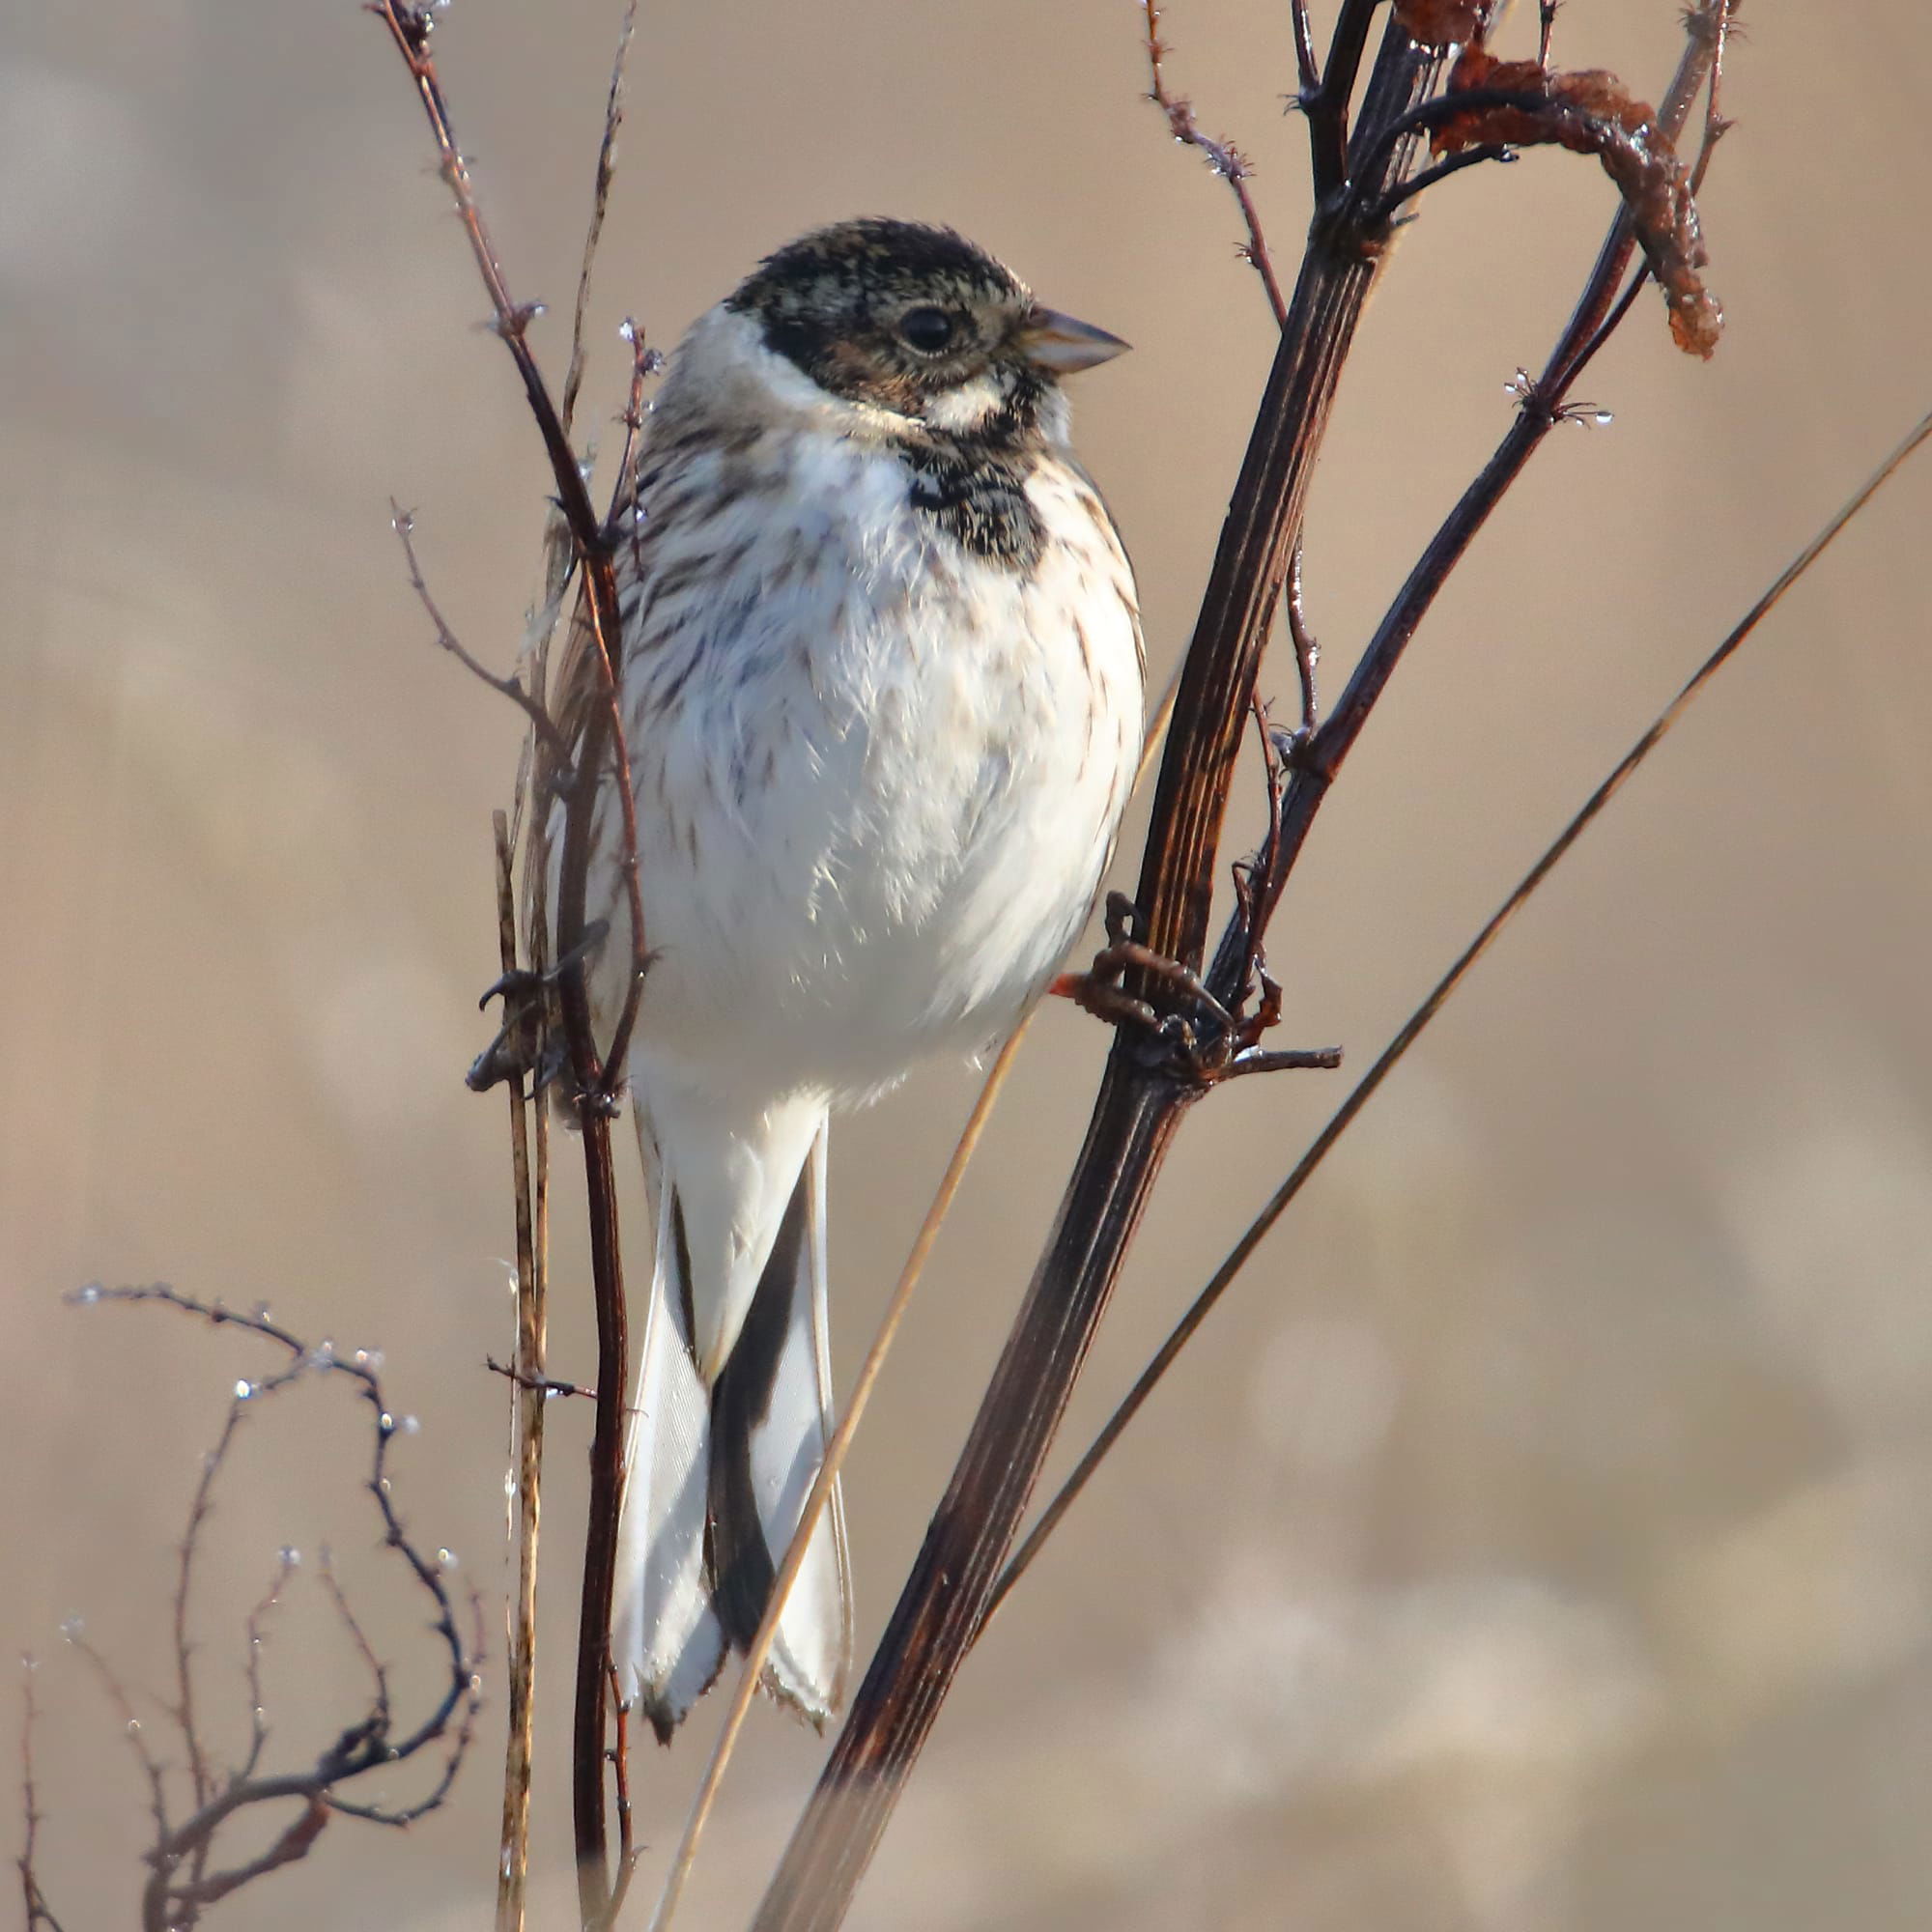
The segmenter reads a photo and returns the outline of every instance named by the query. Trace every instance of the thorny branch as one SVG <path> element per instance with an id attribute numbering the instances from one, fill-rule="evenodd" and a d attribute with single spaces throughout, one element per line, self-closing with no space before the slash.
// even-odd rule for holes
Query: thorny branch
<path id="1" fill-rule="evenodd" d="M 101 1682 L 149 1782 L 156 1830 L 142 1903 L 146 1932 L 189 1932 L 207 1908 L 257 1878 L 306 1856 L 331 1818 L 341 1814 L 393 1827 L 404 1827 L 440 1805 L 468 1751 L 481 1700 L 480 1637 L 468 1649 L 459 1634 L 442 1567 L 448 1552 L 429 1556 L 410 1537 L 394 1505 L 388 1467 L 392 1439 L 408 1428 L 389 1409 L 375 1359 L 365 1354 L 341 1359 L 327 1343 L 314 1349 L 262 1312 L 242 1314 L 159 1285 L 82 1289 L 69 1298 L 80 1303 L 153 1302 L 260 1337 L 282 1350 L 286 1365 L 265 1378 L 239 1381 L 195 1493 L 183 1545 L 174 1605 L 179 1700 L 170 1712 L 184 1735 L 189 1769 L 189 1811 L 177 1822 L 171 1815 L 165 1771 L 151 1751 L 130 1699 L 108 1661 L 73 1622 L 64 1634 Z M 449 1676 L 441 1693 L 414 1727 L 398 1733 L 389 1698 L 388 1677 L 329 1574 L 325 1578 L 375 1679 L 373 1704 L 308 1766 L 271 1775 L 259 1770 L 268 1736 L 262 1706 L 259 1656 L 265 1620 L 276 1606 L 297 1558 L 283 1551 L 271 1587 L 247 1620 L 251 1720 L 247 1754 L 238 1768 L 217 1776 L 197 1715 L 189 1663 L 188 1600 L 193 1568 L 213 1493 L 244 1417 L 262 1403 L 311 1375 L 347 1377 L 375 1416 L 373 1457 L 366 1486 L 382 1521 L 382 1547 L 396 1553 L 432 1607 L 431 1628 L 446 1656 Z M 440 1748 L 442 1769 L 425 1798 L 407 1807 L 350 1800 L 344 1787 L 372 1772 L 387 1770 Z M 302 1807 L 260 1855 L 226 1868 L 209 1869 L 224 1829 L 239 1814 L 292 1802 Z"/>

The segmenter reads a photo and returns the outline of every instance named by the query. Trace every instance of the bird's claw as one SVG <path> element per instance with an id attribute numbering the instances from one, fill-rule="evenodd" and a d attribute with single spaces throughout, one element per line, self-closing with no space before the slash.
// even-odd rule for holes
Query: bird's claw
<path id="1" fill-rule="evenodd" d="M 1217 1045 L 1226 1041 L 1235 1026 L 1231 1015 L 1192 970 L 1149 947 L 1139 935 L 1145 926 L 1137 907 L 1124 894 L 1108 894 L 1104 923 L 1108 941 L 1085 973 L 1063 974 L 1049 989 L 1112 1025 L 1132 1028 L 1143 1036 L 1145 1049 L 1155 1059 L 1169 1063 L 1193 1083 L 1213 1078 Z M 1129 972 L 1141 974 L 1146 997 L 1127 990 L 1124 979 Z"/>
<path id="2" fill-rule="evenodd" d="M 581 964 L 603 943 L 610 930 L 610 922 L 598 919 L 587 925 L 580 941 L 543 972 L 519 968 L 504 972 L 485 987 L 478 1000 L 479 1010 L 487 1006 L 493 998 L 503 997 L 506 1006 L 555 986 L 569 971 Z"/>
<path id="3" fill-rule="evenodd" d="M 1341 1065 L 1340 1048 L 1266 1052 L 1256 1042 L 1281 1017 L 1280 986 L 1261 968 L 1263 998 L 1257 1012 L 1243 1021 L 1231 1012 L 1190 969 L 1151 949 L 1139 936 L 1144 927 L 1138 909 L 1123 894 L 1109 894 L 1104 921 L 1108 941 L 1087 972 L 1061 974 L 1048 989 L 1112 1025 L 1134 1028 L 1143 1037 L 1143 1056 L 1203 1088 L 1229 1078 L 1293 1067 L 1331 1067 Z M 1142 973 L 1147 998 L 1129 991 L 1123 981 L 1129 970 Z"/>
<path id="4" fill-rule="evenodd" d="M 568 1058 L 562 1039 L 553 1037 L 539 1051 L 534 1004 L 591 954 L 609 933 L 608 921 L 591 922 L 581 940 L 544 972 L 517 968 L 503 973 L 485 988 L 479 1000 L 479 1009 L 497 997 L 504 1002 L 504 1018 L 497 1034 L 466 1072 L 466 1084 L 473 1091 L 486 1092 L 505 1080 L 519 1079 L 534 1070 L 537 1075 L 532 1092 L 540 1093 L 558 1075 Z"/>

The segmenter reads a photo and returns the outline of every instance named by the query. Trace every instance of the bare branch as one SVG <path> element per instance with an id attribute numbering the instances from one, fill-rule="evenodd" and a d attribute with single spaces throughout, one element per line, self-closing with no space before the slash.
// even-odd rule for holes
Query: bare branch
<path id="1" fill-rule="evenodd" d="M 529 1376 L 513 1365 L 503 1363 L 491 1356 L 485 1356 L 486 1369 L 512 1381 L 519 1389 L 550 1398 L 581 1397 L 594 1400 L 597 1393 L 595 1387 L 545 1376 Z"/>
<path id="2" fill-rule="evenodd" d="M 459 661 L 474 677 L 517 705 L 554 754 L 568 762 L 569 748 L 554 719 L 524 688 L 517 675 L 501 676 L 492 672 L 464 646 L 447 623 L 427 585 L 413 544 L 413 512 L 403 510 L 392 497 L 390 503 L 392 525 L 404 552 L 410 584 L 430 619 L 440 646 Z"/>
<path id="3" fill-rule="evenodd" d="M 614 174 L 617 136 L 623 121 L 628 56 L 636 25 L 637 0 L 627 0 L 613 60 L 594 177 L 591 213 L 587 220 L 573 314 L 572 346 L 561 401 L 560 425 L 567 438 L 571 430 L 586 361 L 586 322 L 590 286 Z"/>
<path id="4" fill-rule="evenodd" d="M 1928 412 L 1843 506 L 1784 569 L 1606 776 L 1400 1029 L 1225 1258 L 1034 1525 L 1002 1575 L 987 1609 L 988 1620 L 1024 1574 L 1126 1428 L 1261 1243 L 1362 1109 L 1513 919 L 1766 616 L 1917 449 L 1932 438 L 1932 412 Z"/>
<path id="5" fill-rule="evenodd" d="M 34 1687 L 38 1664 L 32 1656 L 22 1657 L 23 1706 L 20 1736 L 23 1823 L 22 1849 L 16 1863 L 21 1882 L 25 1918 L 24 1932 L 64 1932 L 60 1922 L 49 1906 L 39 1880 L 36 1863 L 39 1829 L 43 1820 L 39 1808 L 34 1757 L 34 1736 L 39 1716 Z"/>
<path id="6" fill-rule="evenodd" d="M 440 1804 L 467 1753 L 482 1693 L 475 1662 L 481 1642 L 467 1650 L 457 1632 L 443 1572 L 447 1551 L 429 1556 L 407 1535 L 394 1505 L 387 1469 L 392 1439 L 412 1427 L 389 1410 L 379 1375 L 380 1359 L 364 1352 L 343 1359 L 327 1343 L 314 1350 L 261 1310 L 246 1316 L 158 1284 L 121 1288 L 89 1287 L 69 1297 L 78 1303 L 156 1302 L 220 1326 L 237 1326 L 279 1348 L 286 1365 L 264 1379 L 237 1381 L 224 1427 L 196 1492 L 177 1598 L 177 1629 L 185 1638 L 187 1584 L 200 1529 L 208 1518 L 212 1482 L 225 1464 L 243 1413 L 310 1375 L 346 1377 L 373 1413 L 374 1453 L 366 1487 L 383 1524 L 383 1547 L 397 1553 L 433 1607 L 432 1629 L 446 1654 L 449 1675 L 441 1694 L 412 1731 L 396 1733 L 387 1674 L 325 1561 L 323 1577 L 374 1678 L 375 1699 L 370 1714 L 348 1727 L 306 1768 L 272 1775 L 259 1771 L 267 1736 L 257 1658 L 264 1619 L 278 1602 L 296 1558 L 285 1550 L 270 1590 L 248 1620 L 251 1743 L 242 1768 L 218 1782 L 205 1767 L 192 1812 L 177 1825 L 169 1817 L 162 1773 L 149 1749 L 128 1694 L 105 1659 L 75 1625 L 67 1634 L 114 1702 L 150 1785 L 156 1831 L 141 1912 L 146 1932 L 195 1925 L 202 1911 L 250 1880 L 303 1857 L 333 1813 L 400 1827 Z M 341 1787 L 376 1770 L 388 1770 L 447 1742 L 441 1773 L 427 1798 L 406 1808 L 350 1802 Z M 304 1808 L 261 1856 L 235 1868 L 208 1870 L 218 1833 L 236 1813 L 294 1799 Z M 193 1707 L 190 1683 L 181 1704 L 191 1722 Z"/>
<path id="7" fill-rule="evenodd" d="M 1163 111 L 1175 140 L 1199 151 L 1214 173 L 1227 182 L 1235 196 L 1249 237 L 1241 252 L 1260 276 L 1278 327 L 1285 322 L 1288 310 L 1249 185 L 1252 164 L 1232 142 L 1211 139 L 1200 128 L 1189 100 L 1170 94 L 1165 84 L 1164 61 L 1169 49 L 1158 37 L 1162 11 L 1155 0 L 1144 0 L 1146 44 L 1151 79 L 1149 99 Z"/>
<path id="8" fill-rule="evenodd" d="M 244 1672 L 249 1693 L 250 1715 L 250 1745 L 242 1768 L 242 1776 L 253 1776 L 265 1749 L 269 1735 L 262 1667 L 262 1658 L 267 1636 L 269 1619 L 280 1605 L 282 1595 L 299 1560 L 298 1551 L 287 1547 L 279 1553 L 276 1570 L 267 1592 L 251 1611 L 245 1625 L 246 1647 Z"/>

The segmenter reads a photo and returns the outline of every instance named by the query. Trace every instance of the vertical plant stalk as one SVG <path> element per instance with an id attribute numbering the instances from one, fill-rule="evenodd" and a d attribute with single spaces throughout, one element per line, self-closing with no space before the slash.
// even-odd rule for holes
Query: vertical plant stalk
<path id="1" fill-rule="evenodd" d="M 404 62 L 437 145 L 442 173 L 490 299 L 497 332 L 511 355 L 551 465 L 557 501 L 582 576 L 582 611 L 589 653 L 588 694 L 561 794 L 567 799 L 555 924 L 557 995 L 583 1149 L 592 1282 L 598 1332 L 598 1376 L 574 1700 L 573 1805 L 581 1921 L 585 1928 L 604 1925 L 611 1904 L 607 1810 L 608 1632 L 614 1577 L 628 1347 L 615 1178 L 610 1132 L 648 956 L 638 873 L 636 803 L 616 681 L 619 617 L 611 541 L 589 497 L 584 471 L 526 339 L 537 309 L 514 300 L 456 137 L 429 45 L 434 13 L 402 0 L 369 0 Z M 597 802 L 607 778 L 614 790 L 621 829 L 618 870 L 628 909 L 631 966 L 623 1008 L 608 1053 L 599 1053 L 582 964 L 593 937 L 586 914 L 587 877 L 597 829 Z M 605 158 L 613 149 L 620 94 L 621 49 L 600 160 L 599 197 L 609 186 Z"/>
<path id="2" fill-rule="evenodd" d="M 530 1156 L 529 1101 L 521 1075 L 505 1083 L 509 1100 L 517 1276 L 517 1337 L 511 1410 L 515 1419 L 517 1581 L 509 1630 L 507 1731 L 499 1856 L 496 1932 L 523 1932 L 526 1911 L 536 1662 L 535 1622 L 546 1366 L 547 1287 L 537 1261 Z M 513 858 L 507 815 L 499 810 L 493 815 L 501 968 L 507 977 L 519 966 Z M 525 1026 L 533 1032 L 540 1026 L 541 1002 L 530 1001 Z M 541 1065 L 540 1042 L 532 1041 L 527 1064 Z"/>
<path id="3" fill-rule="evenodd" d="M 838 1742 L 754 1918 L 754 1932 L 831 1932 L 844 1915 L 981 1618 L 1172 1136 L 1199 1087 L 1117 1037 L 1085 1142 L 1056 1224 L 944 1499 Z M 1378 240 L 1329 197 L 1321 202 L 1179 685 L 1138 896 L 1149 945 L 1184 964 L 1198 964 L 1205 950 L 1220 825 L 1264 641 L 1283 587 L 1308 485 L 1343 365 L 1379 263 Z M 1436 62 L 1391 22 L 1367 89 L 1363 122 L 1384 127 L 1425 96 Z M 1362 45 L 1374 5 L 1346 0 L 1330 63 L 1345 113 L 1354 67 L 1346 50 Z M 1410 142 L 1390 146 L 1375 192 L 1387 193 L 1409 165 Z"/>

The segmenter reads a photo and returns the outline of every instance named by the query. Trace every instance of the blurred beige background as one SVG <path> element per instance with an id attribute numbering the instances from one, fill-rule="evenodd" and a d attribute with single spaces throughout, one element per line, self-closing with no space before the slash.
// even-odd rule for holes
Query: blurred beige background
<path id="1" fill-rule="evenodd" d="M 867 1887 L 854 1925 L 1527 1932 L 1527 1928 L 1918 1927 L 1932 1911 L 1932 728 L 1925 575 L 1932 468 L 1908 475 L 1787 604 L 1511 935 L 1263 1252 L 969 1666 Z M 165 1277 L 387 1355 L 400 1494 L 485 1595 L 497 1673 L 506 1401 L 481 1357 L 509 1346 L 501 1100 L 468 1095 L 494 971 L 488 813 L 507 794 L 519 723 L 434 650 L 404 582 L 384 500 L 418 508 L 421 553 L 452 621 L 507 666 L 533 585 L 543 468 L 382 31 L 343 1 L 13 9 L 0 30 L 0 1214 L 10 1360 L 0 1634 L 42 1655 L 44 1880 L 69 1927 L 132 1923 L 142 1796 L 58 1624 L 72 1612 L 132 1675 L 161 1685 L 170 1548 L 246 1343 L 152 1311 L 63 1307 L 77 1282 Z M 1738 611 L 1925 405 L 1927 178 L 1918 9 L 1751 8 L 1727 101 L 1740 126 L 1705 205 L 1730 331 L 1715 363 L 1671 349 L 1647 298 L 1585 392 L 1616 412 L 1540 456 L 1434 615 L 1332 801 L 1277 930 L 1294 1043 L 1342 1042 L 1362 1066 L 1500 894 Z M 1157 121 L 1128 2 L 646 6 L 599 294 L 592 417 L 614 412 L 628 309 L 662 340 L 767 248 L 822 217 L 893 211 L 958 223 L 1139 353 L 1081 383 L 1081 441 L 1135 549 L 1157 666 L 1183 641 L 1270 347 L 1225 193 Z M 1540 360 L 1612 208 L 1588 162 L 1537 155 L 1432 197 L 1348 373 L 1309 537 L 1310 606 L 1336 686 L 1410 558 L 1507 421 L 1510 372 Z M 1057 1198 L 1104 1045 L 1076 1014 L 1044 1018 L 861 1439 L 848 1482 L 864 1633 L 889 1609 Z M 376 1562 L 356 1491 L 365 1438 L 340 1390 L 304 1390 L 252 1424 L 208 1547 L 202 1695 L 233 1747 L 244 1723 L 241 1626 L 278 1545 L 310 1555 L 269 1670 L 274 1752 L 305 1754 L 355 1714 L 354 1657 L 320 1607 L 312 1552 L 328 1542 L 404 1683 L 425 1681 L 416 1608 Z M 567 309 L 616 14 L 615 0 L 465 0 L 438 35 L 514 286 Z M 1190 1122 L 1096 1351 L 1063 1464 L 1340 1093 L 1342 1075 L 1286 1078 L 1223 1095 Z M 343 1825 L 216 1922 L 295 1927 L 484 1923 L 494 1866 L 500 1699 L 452 1805 L 407 1837 Z M 837 1136 L 834 1155 L 838 1361 L 848 1378 L 968 1098 L 964 1071 L 923 1077 Z M 1279 97 L 1293 84 L 1285 8 L 1176 0 L 1173 81 L 1251 150 L 1280 255 L 1307 219 L 1301 134 Z M 553 1408 L 537 1925 L 567 1924 L 566 1695 L 586 1414 Z M 822 1747 L 760 1711 L 686 1918 L 742 1923 Z M 1559 37 L 1566 65 L 1611 64 L 1653 94 L 1675 58 L 1676 9 L 1572 0 Z M 716 1699 L 671 1752 L 639 1757 L 647 1891 L 698 1770 Z M 557 1372 L 588 1375 L 574 1241 L 559 1251 Z"/>

